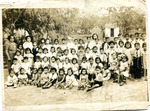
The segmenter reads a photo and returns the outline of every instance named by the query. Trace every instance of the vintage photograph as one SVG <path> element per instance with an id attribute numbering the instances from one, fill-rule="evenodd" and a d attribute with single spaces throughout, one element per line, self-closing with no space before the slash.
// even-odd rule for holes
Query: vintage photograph
<path id="1" fill-rule="evenodd" d="M 49 105 L 71 104 L 82 103 L 80 104 L 106 103 L 137 102 L 149 102 L 148 85 L 148 60 L 149 62 L 148 53 L 148 45 L 147 41 L 148 37 L 147 32 L 147 16 L 146 5 L 141 5 L 146 8 L 140 8 L 137 6 L 123 6 L 95 7 L 95 5 L 99 3 L 98 1 L 92 4 L 91 0 L 87 0 L 84 8 L 6 8 L 2 8 L 2 25 L 3 67 L 3 78 L 4 94 L 3 103 L 5 107 L 10 106 L 14 106 Z M 123 0 L 130 2 L 133 0 Z"/>

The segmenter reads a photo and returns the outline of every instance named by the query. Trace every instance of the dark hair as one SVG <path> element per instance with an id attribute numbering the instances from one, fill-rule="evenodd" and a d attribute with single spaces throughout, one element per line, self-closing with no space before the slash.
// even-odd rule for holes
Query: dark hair
<path id="1" fill-rule="evenodd" d="M 71 54 L 74 49 L 75 53 L 76 51 L 73 47 L 71 50 Z"/>
<path id="2" fill-rule="evenodd" d="M 94 50 L 92 49 L 96 48 L 99 49 L 97 48 L 99 47 L 95 46 L 91 49 Z"/>
<path id="3" fill-rule="evenodd" d="M 148 45 L 144 42 L 142 45 L 142 49 L 145 45 L 146 46 Z"/>
<path id="4" fill-rule="evenodd" d="M 46 56 L 44 56 L 43 59 L 44 61 L 44 58 L 47 58 L 48 61 L 50 59 Z"/>
<path id="5" fill-rule="evenodd" d="M 24 57 L 24 61 L 26 59 L 28 59 L 28 57 Z"/>
<path id="6" fill-rule="evenodd" d="M 54 71 L 57 72 L 57 69 L 53 67 L 52 67 L 50 71 L 50 72 Z"/>
<path id="7" fill-rule="evenodd" d="M 48 67 L 44 67 L 44 71 L 46 69 L 50 70 L 49 69 Z"/>
<path id="8" fill-rule="evenodd" d="M 23 69 L 26 70 L 24 68 L 20 68 L 20 73 Z"/>
<path id="9" fill-rule="evenodd" d="M 82 68 L 81 71 L 81 75 L 83 72 L 83 70 L 85 70 L 87 75 L 87 69 L 86 68 Z"/>
<path id="10" fill-rule="evenodd" d="M 14 71 L 11 67 L 9 70 L 9 74 L 13 71 L 14 73 Z"/>
<path id="11" fill-rule="evenodd" d="M 40 59 L 40 56 L 36 56 L 36 59 Z"/>
<path id="12" fill-rule="evenodd" d="M 100 48 L 100 50 L 105 50 L 102 48 Z"/>
<path id="13" fill-rule="evenodd" d="M 137 42 L 137 43 L 134 44 L 134 46 L 139 45 L 141 44 Z"/>
<path id="14" fill-rule="evenodd" d="M 31 54 L 31 49 L 30 48 L 26 48 L 25 51 L 26 54 L 28 50 L 29 50 Z"/>
<path id="15" fill-rule="evenodd" d="M 23 45 L 22 44 L 18 44 L 17 47 L 18 49 L 20 45 L 21 45 L 23 49 Z"/>
<path id="16" fill-rule="evenodd" d="M 94 35 L 96 35 L 98 39 L 98 34 L 94 33 L 92 36 L 93 41 L 94 39 Z"/>
<path id="17" fill-rule="evenodd" d="M 130 42 L 126 42 L 125 44 L 125 48 L 127 48 L 127 44 L 130 44 L 130 47 L 128 48 L 132 48 L 132 44 Z"/>
<path id="18" fill-rule="evenodd" d="M 21 55 L 21 51 L 19 50 L 17 50 L 15 54 L 16 55 L 18 51 Z"/>
<path id="19" fill-rule="evenodd" d="M 59 44 L 59 40 L 57 38 L 56 40 L 55 38 L 54 43 L 57 41 Z"/>
<path id="20" fill-rule="evenodd" d="M 17 58 L 13 58 L 13 61 L 17 61 Z"/>
<path id="21" fill-rule="evenodd" d="M 127 55 L 125 55 L 121 57 L 123 59 L 125 56 L 127 62 L 128 60 L 128 59 Z"/>
<path id="22" fill-rule="evenodd" d="M 77 64 L 78 62 L 77 58 L 72 58 L 72 64 L 75 59 Z"/>
<path id="23" fill-rule="evenodd" d="M 73 75 L 73 69 L 70 67 L 69 69 L 68 67 L 67 74 L 70 69 Z"/>
<path id="24" fill-rule="evenodd" d="M 82 58 L 82 62 L 83 60 L 87 61 L 87 59 L 88 58 L 84 57 Z"/>
<path id="25" fill-rule="evenodd" d="M 84 51 L 84 47 L 83 46 L 79 46 L 78 49 L 78 50 L 83 49 Z"/>
<path id="26" fill-rule="evenodd" d="M 101 67 L 100 66 L 96 66 L 95 69 L 101 69 Z"/>
<path id="27" fill-rule="evenodd" d="M 43 38 L 41 38 L 40 43 L 43 43 L 41 42 L 43 39 L 45 44 L 45 39 Z"/>
<path id="28" fill-rule="evenodd" d="M 67 58 L 70 64 L 70 59 L 67 57 L 65 57 L 65 61 Z"/>
<path id="29" fill-rule="evenodd" d="M 26 36 L 25 38 L 27 42 L 27 38 L 31 37 L 29 38 L 31 38 L 31 41 L 33 41 L 33 37 L 32 36 Z"/>
<path id="30" fill-rule="evenodd" d="M 9 35 L 8 38 L 9 42 L 10 40 L 12 36 L 13 35 Z M 14 38 L 15 40 L 15 37 Z"/>
<path id="31" fill-rule="evenodd" d="M 93 57 L 90 57 L 89 60 L 94 60 Z"/>
<path id="32" fill-rule="evenodd" d="M 56 57 L 54 56 L 52 56 L 51 59 L 54 58 L 56 62 Z"/>
<path id="33" fill-rule="evenodd" d="M 78 41 L 78 39 L 74 39 L 74 41 Z"/>
<path id="34" fill-rule="evenodd" d="M 101 60 L 100 57 L 96 57 L 95 59 L 95 63 L 97 63 L 98 58 L 99 59 L 101 64 Z"/>
<path id="35" fill-rule="evenodd" d="M 91 51 L 90 47 L 86 47 L 86 49 L 84 50 L 90 49 Z"/>
<path id="36" fill-rule="evenodd" d="M 109 44 L 110 45 L 111 44 L 115 45 L 114 41 L 110 41 Z"/>
<path id="37" fill-rule="evenodd" d="M 63 68 L 60 68 L 59 71 L 59 75 L 61 70 L 62 71 L 63 71 L 64 74 L 65 72 Z"/>
<path id="38" fill-rule="evenodd" d="M 119 46 L 121 43 L 124 45 L 124 43 L 121 39 L 119 42 Z"/>

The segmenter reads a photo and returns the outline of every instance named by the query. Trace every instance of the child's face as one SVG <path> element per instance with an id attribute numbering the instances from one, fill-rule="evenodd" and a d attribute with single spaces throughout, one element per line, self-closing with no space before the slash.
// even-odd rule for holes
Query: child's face
<path id="1" fill-rule="evenodd" d="M 101 71 L 99 68 L 96 68 L 96 72 L 98 75 Z"/>
<path id="2" fill-rule="evenodd" d="M 130 44 L 128 42 L 126 45 L 127 48 L 130 48 Z"/>
<path id="3" fill-rule="evenodd" d="M 100 63 L 100 59 L 96 59 L 96 63 Z"/>
<path id="4" fill-rule="evenodd" d="M 48 73 L 48 69 L 44 69 L 44 73 L 47 74 Z"/>
<path id="5" fill-rule="evenodd" d="M 82 59 L 84 60 L 81 62 L 86 63 L 86 59 Z"/>
<path id="6" fill-rule="evenodd" d="M 31 42 L 31 38 L 29 36 L 27 39 L 27 42 Z"/>
<path id="7" fill-rule="evenodd" d="M 104 64 L 104 69 L 107 69 L 107 64 Z"/>
<path id="8" fill-rule="evenodd" d="M 19 49 L 22 49 L 22 45 L 19 45 Z"/>
<path id="9" fill-rule="evenodd" d="M 24 62 L 27 63 L 28 61 L 28 59 L 24 59 Z"/>
<path id="10" fill-rule="evenodd" d="M 85 50 L 82 48 L 80 48 L 79 51 L 82 52 Z"/>
<path id="11" fill-rule="evenodd" d="M 33 44 L 34 49 L 35 48 L 37 47 L 37 43 L 35 41 Z"/>
<path id="12" fill-rule="evenodd" d="M 37 71 L 39 72 L 37 73 L 41 74 L 42 73 L 42 69 L 41 69 Z"/>
<path id="13" fill-rule="evenodd" d="M 67 43 L 66 42 L 63 38 L 62 43 L 63 44 Z"/>
<path id="14" fill-rule="evenodd" d="M 86 70 L 83 70 L 82 73 L 84 76 L 86 74 Z"/>
<path id="15" fill-rule="evenodd" d="M 64 71 L 61 70 L 60 73 L 60 75 L 64 75 Z"/>
<path id="16" fill-rule="evenodd" d="M 20 52 L 17 52 L 16 55 L 19 56 L 20 54 Z"/>
<path id="17" fill-rule="evenodd" d="M 13 63 L 14 64 L 16 65 L 17 64 L 17 60 L 14 60 Z"/>
<path id="18" fill-rule="evenodd" d="M 76 53 L 74 49 L 72 50 L 72 54 L 75 54 Z"/>
<path id="19" fill-rule="evenodd" d="M 97 50 L 97 47 L 94 47 L 93 50 L 93 52 L 97 52 L 98 48 Z"/>
<path id="20" fill-rule="evenodd" d="M 67 50 L 65 50 L 64 54 L 67 55 L 68 55 L 69 51 Z"/>
<path id="21" fill-rule="evenodd" d="M 146 45 L 143 46 L 144 51 L 148 50 L 147 49 Z"/>
<path id="22" fill-rule="evenodd" d="M 38 58 L 37 57 L 36 62 L 39 62 L 41 60 Z"/>
<path id="23" fill-rule="evenodd" d="M 30 54 L 30 50 L 27 50 L 27 54 Z"/>
<path id="24" fill-rule="evenodd" d="M 121 41 L 119 46 L 122 47 L 124 46 L 122 45 L 124 45 Z"/>
<path id="25" fill-rule="evenodd" d="M 77 44 L 78 44 L 78 40 L 75 40 L 74 43 Z"/>
<path id="26" fill-rule="evenodd" d="M 135 48 L 138 49 L 140 49 L 140 45 L 138 44 L 136 44 Z"/>
<path id="27" fill-rule="evenodd" d="M 10 77 L 13 77 L 15 73 L 14 73 L 13 69 L 10 73 Z"/>
<path id="28" fill-rule="evenodd" d="M 58 40 L 56 40 L 55 42 L 56 46 L 58 44 Z"/>
<path id="29" fill-rule="evenodd" d="M 38 49 L 40 50 L 37 52 L 42 53 L 43 52 L 42 49 Z"/>
<path id="30" fill-rule="evenodd" d="M 118 38 L 114 38 L 114 41 L 117 42 L 118 40 Z"/>
<path id="31" fill-rule="evenodd" d="M 49 61 L 48 60 L 48 58 L 46 57 L 42 60 L 45 62 Z"/>
<path id="32" fill-rule="evenodd" d="M 68 75 L 71 76 L 72 75 L 72 71 L 70 70 L 68 70 Z"/>
<path id="33" fill-rule="evenodd" d="M 56 73 L 55 70 L 52 70 L 52 74 Z"/>
<path id="34" fill-rule="evenodd" d="M 118 60 L 121 60 L 121 55 L 122 54 L 118 55 Z"/>
<path id="35" fill-rule="evenodd" d="M 51 48 L 51 52 L 55 52 L 55 48 Z"/>
<path id="36" fill-rule="evenodd" d="M 45 48 L 44 53 L 45 54 L 49 53 L 48 52 Z"/>
<path id="37" fill-rule="evenodd" d="M 100 52 L 102 55 L 104 52 L 104 50 L 101 49 Z"/>
<path id="38" fill-rule="evenodd" d="M 123 56 L 122 61 L 125 62 L 127 61 L 125 56 L 124 58 Z"/>
<path id="39" fill-rule="evenodd" d="M 114 48 L 114 44 L 112 42 L 110 45 L 111 48 Z"/>
<path id="40" fill-rule="evenodd" d="M 49 44 L 50 42 L 50 40 L 46 40 L 46 44 Z"/>
<path id="41" fill-rule="evenodd" d="M 112 55 L 113 59 L 116 59 L 117 56 L 114 52 Z"/>
<path id="42" fill-rule="evenodd" d="M 23 69 L 19 72 L 22 74 L 25 73 L 25 69 Z"/>
<path id="43" fill-rule="evenodd" d="M 56 59 L 58 60 L 55 62 L 60 63 L 60 59 Z"/>
<path id="44" fill-rule="evenodd" d="M 89 53 L 90 51 L 89 47 L 88 49 L 87 47 L 86 53 Z"/>
<path id="45" fill-rule="evenodd" d="M 54 62 L 55 62 L 55 58 L 51 58 L 51 61 Z"/>
<path id="46" fill-rule="evenodd" d="M 74 58 L 73 63 L 74 64 L 78 63 L 77 62 Z"/>
<path id="47" fill-rule="evenodd" d="M 65 63 L 69 63 L 69 59 L 65 59 Z"/>
<path id="48" fill-rule="evenodd" d="M 89 62 L 92 63 L 93 63 L 93 59 L 90 59 Z"/>
<path id="49" fill-rule="evenodd" d="M 58 48 L 57 49 L 58 52 L 62 50 L 61 49 L 60 47 Z"/>
<path id="50" fill-rule="evenodd" d="M 35 70 L 34 68 L 33 73 L 36 74 L 37 72 L 36 68 Z"/>

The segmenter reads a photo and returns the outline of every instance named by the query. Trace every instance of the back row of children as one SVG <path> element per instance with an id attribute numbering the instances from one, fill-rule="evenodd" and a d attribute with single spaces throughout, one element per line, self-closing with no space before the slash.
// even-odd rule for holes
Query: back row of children
<path id="1" fill-rule="evenodd" d="M 116 82 L 121 86 L 126 82 L 126 78 L 132 77 L 139 80 L 142 76 L 146 76 L 146 68 L 147 70 L 146 57 L 147 53 L 146 48 L 147 46 L 145 42 L 145 35 L 139 35 L 137 32 L 134 36 L 126 34 L 125 37 L 121 37 L 121 35 L 119 35 L 112 40 L 111 41 L 109 37 L 105 37 L 103 41 L 100 41 L 97 34 L 93 34 L 92 37 L 87 37 L 86 40 L 82 39 L 76 39 L 72 40 L 62 39 L 60 43 L 58 39 L 53 40 L 48 38 L 46 39 L 42 38 L 40 41 L 32 42 L 32 37 L 27 35 L 26 40 L 23 44 L 19 44 L 15 55 L 13 61 L 7 83 L 6 85 L 12 85 L 12 80 L 9 78 L 12 78 L 11 73 L 15 74 L 16 81 L 14 87 L 19 83 L 19 85 L 22 83 L 26 85 L 27 83 L 32 84 L 39 86 L 42 86 L 42 88 L 48 88 L 55 84 L 56 87 L 64 88 L 71 87 L 77 84 L 79 89 L 84 89 L 87 87 L 92 89 L 95 85 L 102 86 L 103 82 L 108 80 L 112 78 Z"/>

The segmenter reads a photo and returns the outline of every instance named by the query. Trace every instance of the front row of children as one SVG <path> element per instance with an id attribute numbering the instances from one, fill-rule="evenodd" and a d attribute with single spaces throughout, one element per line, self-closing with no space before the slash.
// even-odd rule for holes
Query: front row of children
<path id="1" fill-rule="evenodd" d="M 49 68 L 47 66 L 43 68 L 41 67 L 37 68 L 33 68 L 31 71 L 31 73 L 27 73 L 25 69 L 26 68 L 21 67 L 19 73 L 16 74 L 14 70 L 15 69 L 10 69 L 9 75 L 7 79 L 7 82 L 5 83 L 6 87 L 10 86 L 14 86 L 12 87 L 16 88 L 18 84 L 18 86 L 21 86 L 22 84 L 27 85 L 27 84 L 34 85 L 38 87 L 42 87 L 44 89 L 51 88 L 49 87 L 53 86 L 56 88 L 60 88 L 64 89 L 68 88 L 70 89 L 74 86 L 78 86 L 78 90 L 82 90 L 87 89 L 85 90 L 89 91 L 95 88 L 103 86 L 103 81 L 106 81 L 112 78 L 114 79 L 114 82 L 119 82 L 121 87 L 126 81 L 126 77 L 129 77 L 128 72 L 128 68 L 127 57 L 128 56 L 124 55 L 120 57 L 119 68 L 118 65 L 118 59 L 116 59 L 116 53 L 113 54 L 113 58 L 112 65 L 111 63 L 109 67 L 108 64 L 104 62 L 103 65 L 95 65 L 93 73 L 92 71 L 92 67 L 91 67 L 93 64 L 92 58 L 89 58 L 89 67 L 88 69 L 83 67 L 80 68 L 82 69 L 79 69 L 78 73 L 74 73 L 73 68 L 71 67 L 68 68 L 66 72 L 64 68 L 57 69 L 54 67 Z M 26 65 L 23 66 L 25 67 Z"/>

